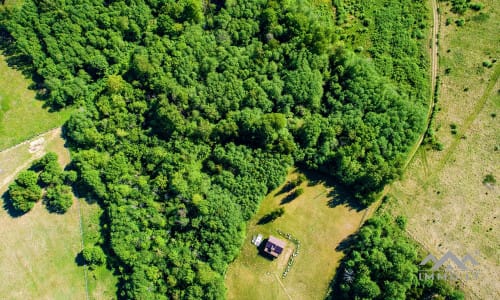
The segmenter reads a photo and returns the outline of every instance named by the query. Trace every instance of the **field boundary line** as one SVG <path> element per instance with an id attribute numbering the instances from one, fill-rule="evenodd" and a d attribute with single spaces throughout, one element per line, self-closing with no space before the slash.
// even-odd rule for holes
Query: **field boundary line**
<path id="1" fill-rule="evenodd" d="M 83 220 L 80 199 L 81 198 L 75 197 L 78 207 L 79 216 L 79 220 L 81 239 L 81 251 L 85 250 L 84 249 L 84 239 Z M 84 276 L 85 284 L 86 296 L 86 300 L 90 300 L 89 286 L 88 283 L 88 270 L 86 262 L 82 255 L 83 260 Z"/>

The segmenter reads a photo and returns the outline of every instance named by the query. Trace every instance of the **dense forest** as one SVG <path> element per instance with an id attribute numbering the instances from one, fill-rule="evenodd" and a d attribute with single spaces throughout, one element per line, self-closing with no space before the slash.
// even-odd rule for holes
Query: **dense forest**
<path id="1" fill-rule="evenodd" d="M 64 127 L 64 134 L 72 150 L 72 167 L 76 172 L 81 194 L 98 201 L 105 211 L 104 244 L 109 263 L 121 277 L 119 297 L 129 299 L 217 299 L 224 298 L 223 274 L 241 246 L 246 222 L 256 211 L 263 196 L 283 181 L 288 168 L 294 164 L 323 172 L 347 186 L 362 204 L 369 204 L 383 187 L 398 176 L 408 151 L 424 128 L 426 98 L 428 89 L 425 73 L 426 62 L 418 47 L 418 32 L 423 29 L 423 19 L 412 18 L 408 7 L 425 8 L 411 0 L 391 4 L 392 10 L 377 12 L 375 19 L 363 21 L 363 26 L 376 32 L 367 51 L 352 49 L 354 34 L 343 27 L 349 14 L 362 15 L 362 1 L 334 1 L 335 7 L 320 1 L 268 0 L 243 1 L 73 0 L 26 0 L 22 8 L 11 11 L 0 23 L 0 34 L 13 50 L 17 62 L 31 67 L 40 97 L 53 109 L 74 106 L 78 108 Z M 395 18 L 399 27 L 389 29 L 382 18 Z"/>
<path id="2" fill-rule="evenodd" d="M 420 262 L 424 256 L 417 252 L 418 247 L 409 238 L 404 232 L 406 221 L 403 217 L 397 217 L 394 221 L 387 215 L 374 217 L 366 222 L 354 238 L 347 250 L 348 254 L 343 260 L 341 271 L 337 273 L 334 289 L 336 293 L 330 298 L 337 299 L 428 299 L 464 300 L 464 295 L 459 291 L 450 287 L 443 280 L 419 279 L 418 275 Z"/>

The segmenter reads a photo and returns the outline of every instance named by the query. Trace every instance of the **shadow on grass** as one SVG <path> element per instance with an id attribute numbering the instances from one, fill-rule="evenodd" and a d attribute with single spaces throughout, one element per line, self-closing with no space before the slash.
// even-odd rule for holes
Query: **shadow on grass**
<path id="1" fill-rule="evenodd" d="M 36 91 L 36 99 L 44 102 L 43 107 L 47 109 L 51 112 L 59 111 L 62 107 L 52 103 L 46 102 L 50 93 L 49 93 L 44 84 L 44 80 L 37 72 L 33 64 L 31 57 L 19 51 L 16 47 L 15 40 L 4 26 L 0 25 L 0 54 L 5 55 L 5 60 L 8 66 L 21 72 L 25 78 L 29 79 L 32 83 L 29 85 L 29 89 Z M 0 19 L 8 20 L 10 17 L 11 10 L 0 10 Z"/>
<path id="2" fill-rule="evenodd" d="M 262 225 L 267 224 L 275 220 L 277 218 L 270 213 L 265 215 L 261 218 L 259 220 L 257 223 L 258 225 Z"/>
<path id="3" fill-rule="evenodd" d="M 281 205 L 289 203 L 296 199 L 298 197 L 295 193 L 291 193 L 289 194 L 282 199 L 280 203 Z"/>
<path id="4" fill-rule="evenodd" d="M 274 195 L 276 196 L 286 193 L 287 193 L 294 189 L 295 186 L 290 182 L 288 182 Z"/>
<path id="5" fill-rule="evenodd" d="M 75 264 L 76 262 L 77 266 L 81 267 L 85 265 L 85 260 L 83 256 L 83 252 L 81 251 L 76 255 L 75 260 Z"/>
<path id="6" fill-rule="evenodd" d="M 308 186 L 312 186 L 316 185 L 323 184 L 328 188 L 331 188 L 331 190 L 328 194 L 328 199 L 327 205 L 332 208 L 341 205 L 346 205 L 357 211 L 360 211 L 366 208 L 366 206 L 360 203 L 354 196 L 353 191 L 349 188 L 339 183 L 333 178 L 320 172 L 300 168 L 299 171 L 306 175 L 307 179 L 309 182 Z"/>
<path id="7" fill-rule="evenodd" d="M 24 212 L 15 208 L 9 195 L 8 191 L 7 191 L 2 194 L 3 206 L 4 209 L 11 217 L 16 218 L 26 214 L 26 212 Z"/>

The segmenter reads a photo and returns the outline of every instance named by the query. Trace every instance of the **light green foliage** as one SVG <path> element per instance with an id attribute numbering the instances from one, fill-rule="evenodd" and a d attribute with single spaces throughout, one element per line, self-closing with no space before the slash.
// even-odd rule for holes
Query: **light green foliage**
<path id="1" fill-rule="evenodd" d="M 99 246 L 90 246 L 83 249 L 82 253 L 85 263 L 89 264 L 90 268 L 92 269 L 96 267 L 104 264 L 106 260 L 106 257 L 101 247 Z"/>
<path id="2" fill-rule="evenodd" d="M 335 299 L 419 299 L 430 297 L 442 297 L 446 299 L 463 299 L 463 294 L 449 287 L 441 280 L 418 280 L 419 264 L 422 258 L 418 254 L 415 245 L 404 234 L 400 225 L 404 219 L 398 217 L 395 224 L 387 215 L 381 215 L 373 218 L 366 222 L 354 239 L 353 244 L 347 249 L 348 253 L 342 264 L 341 275 L 337 277 L 335 289 L 339 289 L 339 294 L 335 294 Z"/>
<path id="3" fill-rule="evenodd" d="M 43 80 L 47 104 L 54 108 L 79 106 L 63 129 L 73 152 L 73 164 L 78 174 L 77 183 L 84 194 L 99 201 L 106 212 L 106 245 L 115 256 L 111 263 L 121 273 L 120 295 L 125 298 L 141 298 L 146 294 L 152 298 L 217 299 L 223 298 L 222 275 L 240 249 L 244 225 L 256 211 L 263 196 L 283 181 L 288 167 L 295 163 L 324 172 L 350 187 L 362 203 L 367 204 L 385 184 L 396 178 L 407 151 L 422 129 L 425 91 L 424 64 L 413 34 L 408 34 L 421 19 L 413 20 L 411 10 L 403 11 L 402 6 L 391 6 L 364 23 L 368 33 L 373 25 L 380 34 L 374 37 L 372 62 L 336 44 L 340 35 L 331 6 L 313 1 L 123 1 L 73 0 L 52 2 L 27 0 L 23 8 L 14 13 L 5 26 L 16 41 L 15 46 Z M 40 176 L 51 190 L 51 199 L 67 199 L 64 188 L 59 187 L 67 176 L 53 163 L 47 163 Z M 394 19 L 395 29 L 384 26 L 383 18 Z M 385 33 L 395 30 L 386 41 Z"/>
<path id="4" fill-rule="evenodd" d="M 38 179 L 38 174 L 33 171 L 28 170 L 20 173 L 14 183 L 9 186 L 9 195 L 13 208 L 22 212 L 27 212 L 32 209 L 34 205 L 41 197 L 41 188 L 37 185 Z"/>

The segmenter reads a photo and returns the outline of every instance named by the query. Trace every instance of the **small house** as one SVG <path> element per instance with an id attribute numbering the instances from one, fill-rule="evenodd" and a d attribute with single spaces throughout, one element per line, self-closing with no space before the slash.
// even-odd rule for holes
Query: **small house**
<path id="1" fill-rule="evenodd" d="M 269 237 L 266 244 L 264 248 L 264 252 L 274 257 L 275 258 L 279 256 L 282 252 L 285 247 L 286 243 L 286 242 L 273 236 L 269 236 Z"/>

